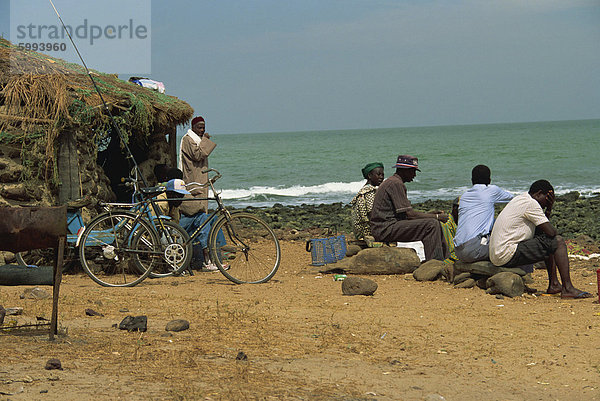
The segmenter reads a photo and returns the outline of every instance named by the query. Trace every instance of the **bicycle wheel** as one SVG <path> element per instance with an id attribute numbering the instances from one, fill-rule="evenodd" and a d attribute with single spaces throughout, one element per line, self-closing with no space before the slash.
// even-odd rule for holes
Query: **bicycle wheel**
<path id="1" fill-rule="evenodd" d="M 166 232 L 161 232 L 163 231 L 158 222 L 153 222 L 157 229 L 161 247 L 162 254 L 162 258 L 158 260 L 155 266 L 150 273 L 150 278 L 157 278 L 170 276 L 174 274 L 179 274 L 189 267 L 191 261 L 193 249 L 188 233 L 178 224 L 169 220 L 161 220 Z"/>
<path id="2" fill-rule="evenodd" d="M 87 226 L 80 239 L 79 246 L 80 261 L 85 272 L 98 284 L 109 287 L 124 287 L 135 286 L 147 277 L 161 257 L 159 241 L 155 231 L 148 221 L 132 213 L 123 211 L 99 215 Z"/>
<path id="3" fill-rule="evenodd" d="M 272 229 L 263 221 L 254 215 L 243 212 L 231 213 L 230 219 L 224 216 L 219 219 L 212 228 L 209 237 L 209 247 L 212 260 L 223 274 L 230 280 L 237 284 L 248 283 L 264 283 L 271 279 L 279 267 L 281 255 L 280 245 Z"/>

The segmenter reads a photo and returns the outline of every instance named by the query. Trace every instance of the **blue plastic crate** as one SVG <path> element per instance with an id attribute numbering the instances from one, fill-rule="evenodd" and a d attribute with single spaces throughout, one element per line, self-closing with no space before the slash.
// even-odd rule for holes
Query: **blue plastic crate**
<path id="1" fill-rule="evenodd" d="M 312 239 L 307 242 L 306 250 L 311 253 L 312 262 L 311 265 L 316 266 L 321 266 L 326 264 L 335 263 L 345 257 L 346 251 L 345 235 L 318 239 Z"/>
<path id="2" fill-rule="evenodd" d="M 337 260 L 339 260 L 343 259 L 346 255 L 346 249 L 347 251 L 345 237 L 344 235 L 341 235 L 329 238 L 328 238 L 331 243 L 331 246 L 333 250 L 334 255 Z"/>

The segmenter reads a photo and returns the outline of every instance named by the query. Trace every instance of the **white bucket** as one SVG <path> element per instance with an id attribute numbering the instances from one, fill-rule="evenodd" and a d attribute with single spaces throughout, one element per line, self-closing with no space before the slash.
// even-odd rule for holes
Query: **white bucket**
<path id="1" fill-rule="evenodd" d="M 410 242 L 397 242 L 397 247 L 402 248 L 410 248 L 415 250 L 421 262 L 423 262 L 425 259 L 424 245 L 423 245 L 422 241 L 414 241 Z"/>

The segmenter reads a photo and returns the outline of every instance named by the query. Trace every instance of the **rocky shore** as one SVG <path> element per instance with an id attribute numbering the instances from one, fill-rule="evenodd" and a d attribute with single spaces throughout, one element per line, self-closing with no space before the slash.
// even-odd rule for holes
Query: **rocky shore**
<path id="1" fill-rule="evenodd" d="M 256 208 L 250 207 L 243 210 L 258 214 L 275 229 L 284 233 L 295 233 L 300 231 L 317 234 L 326 232 L 329 227 L 339 233 L 352 234 L 350 211 L 350 205 L 341 203 L 333 204 L 286 206 L 276 204 L 270 208 Z M 557 229 L 562 236 L 568 239 L 585 235 L 596 241 L 600 241 L 600 194 L 593 197 L 582 197 L 576 191 L 558 197 L 553 209 L 551 222 Z M 452 200 L 443 200 L 437 201 L 429 200 L 422 203 L 413 204 L 415 209 L 425 211 L 438 210 L 451 211 Z M 503 206 L 497 206 L 497 213 L 501 210 Z"/>

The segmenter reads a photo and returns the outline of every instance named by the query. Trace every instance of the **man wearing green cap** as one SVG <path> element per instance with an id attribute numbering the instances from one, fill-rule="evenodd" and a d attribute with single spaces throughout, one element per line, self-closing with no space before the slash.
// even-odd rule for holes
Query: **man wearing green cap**
<path id="1" fill-rule="evenodd" d="M 361 240 L 372 236 L 370 228 L 370 223 L 369 216 L 371 212 L 377 188 L 384 179 L 384 170 L 382 162 L 374 162 L 366 165 L 362 170 L 362 175 L 367 181 L 350 203 L 352 207 L 351 213 L 354 232 L 357 240 Z"/>

